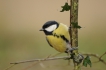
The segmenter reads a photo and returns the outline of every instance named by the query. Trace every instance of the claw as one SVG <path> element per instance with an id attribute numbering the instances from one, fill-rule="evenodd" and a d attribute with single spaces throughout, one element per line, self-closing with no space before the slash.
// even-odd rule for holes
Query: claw
<path id="1" fill-rule="evenodd" d="M 78 47 L 72 47 L 70 50 L 71 54 L 74 50 L 78 50 Z"/>

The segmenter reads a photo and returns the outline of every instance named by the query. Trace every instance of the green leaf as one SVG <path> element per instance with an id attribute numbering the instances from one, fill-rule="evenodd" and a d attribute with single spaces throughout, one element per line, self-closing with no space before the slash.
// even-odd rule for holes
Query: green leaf
<path id="1" fill-rule="evenodd" d="M 87 67 L 87 65 L 90 65 L 91 68 L 92 64 L 89 56 L 87 56 L 83 61 L 83 66 Z"/>
<path id="2" fill-rule="evenodd" d="M 64 6 L 61 6 L 62 10 L 59 12 L 69 11 L 70 9 L 70 5 L 68 5 L 67 1 Z"/>
<path id="3" fill-rule="evenodd" d="M 80 28 L 78 29 L 83 28 L 77 24 L 79 23 L 77 22 L 71 22 L 71 24 L 72 24 L 74 28 Z"/>

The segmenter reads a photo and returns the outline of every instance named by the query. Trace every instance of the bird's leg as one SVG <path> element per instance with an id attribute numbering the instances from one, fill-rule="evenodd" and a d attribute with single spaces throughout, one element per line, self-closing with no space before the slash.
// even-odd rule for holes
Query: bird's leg
<path id="1" fill-rule="evenodd" d="M 70 54 L 70 57 L 65 59 L 65 60 L 69 60 L 74 58 L 75 52 L 76 51 L 78 50 L 78 47 L 70 47 L 72 48 L 68 48 L 66 52 L 68 54 Z"/>
<path id="2" fill-rule="evenodd" d="M 77 47 L 73 47 L 70 55 L 71 55 L 70 59 L 74 59 L 72 60 L 77 63 L 81 63 L 84 58 L 82 54 L 78 53 L 78 48 Z"/>

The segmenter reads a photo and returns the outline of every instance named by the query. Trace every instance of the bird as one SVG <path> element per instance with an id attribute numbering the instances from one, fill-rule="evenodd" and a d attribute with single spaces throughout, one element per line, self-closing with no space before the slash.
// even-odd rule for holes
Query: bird
<path id="1" fill-rule="evenodd" d="M 43 31 L 46 36 L 46 39 L 49 45 L 59 52 L 61 52 L 70 53 L 72 50 L 70 42 L 70 38 L 69 29 L 65 24 L 57 22 L 58 21 L 52 20 L 50 21 L 48 21 L 45 23 L 44 24 L 40 30 L 41 31 Z"/>

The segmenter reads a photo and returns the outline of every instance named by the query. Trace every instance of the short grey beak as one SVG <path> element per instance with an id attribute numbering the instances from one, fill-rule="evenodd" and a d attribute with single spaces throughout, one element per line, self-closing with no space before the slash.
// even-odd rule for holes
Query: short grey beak
<path id="1" fill-rule="evenodd" d="M 44 29 L 40 29 L 39 31 L 44 31 Z"/>

